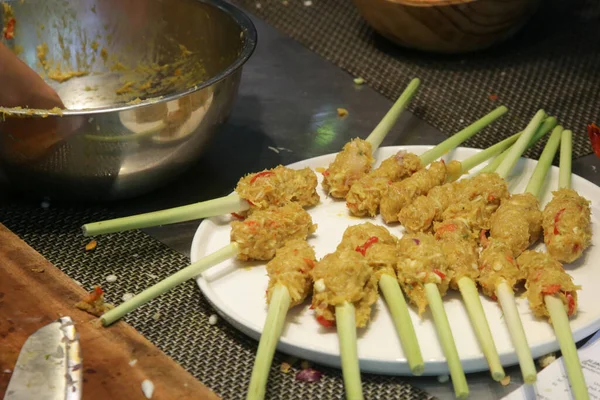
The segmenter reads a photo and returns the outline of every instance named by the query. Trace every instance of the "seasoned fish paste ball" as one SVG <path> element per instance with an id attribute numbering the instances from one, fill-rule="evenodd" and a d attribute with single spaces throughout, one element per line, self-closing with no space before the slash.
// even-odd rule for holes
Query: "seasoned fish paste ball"
<path id="1" fill-rule="evenodd" d="M 554 197 L 546 206 L 543 212 L 543 224 L 544 240 L 549 253 L 561 262 L 570 263 L 578 259 L 586 248 L 590 246 L 592 233 L 591 226 L 591 213 L 589 201 L 579 195 L 576 191 L 569 189 L 562 189 L 553 193 Z"/>
<path id="2" fill-rule="evenodd" d="M 424 312 L 428 304 L 425 293 L 424 286 L 427 283 L 433 283 L 437 285 L 441 295 L 445 294 L 448 288 L 451 277 L 449 274 L 447 261 L 443 253 L 441 243 L 435 240 L 432 235 L 418 233 L 416 234 L 405 235 L 398 241 L 398 253 L 397 274 L 399 283 L 408 297 L 411 303 L 417 306 L 420 315 Z"/>
<path id="3" fill-rule="evenodd" d="M 372 147 L 370 143 L 361 139 L 357 138 L 352 140 L 343 147 L 342 151 L 337 154 L 335 159 L 323 174 L 323 187 L 333 198 L 345 198 L 351 186 L 357 181 L 363 177 L 371 170 L 374 159 L 372 156 Z"/>
<path id="4" fill-rule="evenodd" d="M 315 253 L 312 247 L 305 240 L 295 239 L 287 242 L 283 247 L 276 250 L 276 255 L 266 266 L 267 271 L 269 278 L 269 283 L 267 293 L 267 302 L 270 303 L 271 298 L 274 287 L 278 284 L 282 284 L 287 288 L 291 298 L 290 308 L 303 302 L 310 293 L 312 288 L 312 280 L 309 272 L 314 268 L 316 262 Z"/>
<path id="5" fill-rule="evenodd" d="M 281 166 L 278 166 L 273 169 L 247 175 L 239 181 L 237 186 L 236 191 L 240 197 L 248 201 L 256 208 L 262 209 L 272 206 L 280 206 L 290 202 L 296 202 L 305 207 L 313 206 L 319 203 L 319 197 L 316 191 L 317 181 L 316 174 L 309 168 L 296 170 Z"/>
<path id="6" fill-rule="evenodd" d="M 390 184 L 408 178 L 417 171 L 423 168 L 420 158 L 414 154 L 401 151 L 395 155 L 384 160 L 380 166 L 353 184 L 346 198 L 347 202 L 347 206 L 352 214 L 358 216 L 373 216 L 377 215 L 382 197 Z"/>
<path id="7" fill-rule="evenodd" d="M 504 200 L 495 214 L 491 217 L 490 224 L 490 232 L 491 236 L 506 243 L 511 249 L 514 254 L 520 254 L 541 237 L 542 227 L 542 213 L 539 209 L 539 203 L 536 197 L 529 193 L 513 195 L 510 199 Z"/>
<path id="8" fill-rule="evenodd" d="M 273 258 L 277 249 L 283 246 L 287 241 L 295 239 L 305 239 L 316 230 L 316 226 L 307 212 L 298 203 L 289 203 L 281 207 L 270 207 L 264 210 L 253 211 L 245 221 L 233 221 L 230 237 L 232 242 L 236 242 L 239 248 L 238 258 L 242 260 L 269 260 Z"/>
<path id="9" fill-rule="evenodd" d="M 312 272 L 312 277 L 314 282 L 313 299 L 312 304 L 318 319 L 324 326 L 326 321 L 335 322 L 335 307 L 348 302 L 354 305 L 356 313 L 356 327 L 365 327 L 370 319 L 372 305 L 378 300 L 377 280 L 365 257 L 353 250 L 348 249 L 326 255 L 323 259 L 318 262 Z"/>
<path id="10" fill-rule="evenodd" d="M 561 264 L 546 253 L 531 251 L 525 251 L 517 260 L 521 266 L 526 271 L 527 277 L 526 286 L 526 295 L 530 306 L 535 315 L 539 317 L 550 317 L 549 313 L 546 307 L 544 299 L 545 295 L 554 295 L 561 299 L 564 305 L 565 310 L 569 316 L 575 315 L 577 308 L 577 292 L 581 287 L 574 284 L 570 275 L 565 272 Z"/>

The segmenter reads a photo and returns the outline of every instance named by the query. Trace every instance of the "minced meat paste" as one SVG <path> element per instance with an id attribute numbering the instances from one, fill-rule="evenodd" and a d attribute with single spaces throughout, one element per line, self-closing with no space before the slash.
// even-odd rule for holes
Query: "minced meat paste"
<path id="1" fill-rule="evenodd" d="M 414 154 L 401 151 L 395 155 L 384 160 L 379 167 L 370 172 L 362 178 L 354 183 L 346 196 L 347 206 L 352 214 L 356 216 L 373 216 L 377 215 L 382 197 L 387 189 L 387 186 L 395 182 L 401 181 L 409 177 L 417 171 L 423 168 L 420 158 Z"/>
<path id="2" fill-rule="evenodd" d="M 335 159 L 323 173 L 323 187 L 328 194 L 335 198 L 345 198 L 352 185 L 370 172 L 374 161 L 372 154 L 372 147 L 370 143 L 359 138 L 355 138 L 346 144 L 341 151 L 337 154 Z"/>
<path id="3" fill-rule="evenodd" d="M 298 170 L 291 169 L 280 165 L 273 169 L 247 175 L 240 180 L 237 185 L 236 191 L 240 197 L 248 201 L 255 207 L 263 209 L 272 206 L 279 206 L 289 202 L 296 202 L 305 207 L 313 206 L 319 203 L 319 197 L 316 191 L 317 181 L 316 174 L 309 168 Z"/>
<path id="4" fill-rule="evenodd" d="M 309 272 L 314 268 L 316 261 L 314 249 L 304 240 L 300 239 L 289 240 L 283 247 L 276 250 L 276 254 L 274 258 L 266 264 L 266 268 L 269 279 L 269 283 L 266 296 L 269 304 L 274 287 L 278 284 L 282 284 L 287 288 L 290 295 L 291 301 L 290 308 L 303 302 L 310 293 L 312 286 L 312 279 Z"/>
<path id="5" fill-rule="evenodd" d="M 543 226 L 544 240 L 549 253 L 558 260 L 566 263 L 570 263 L 578 259 L 586 248 L 591 245 L 591 238 L 592 234 L 591 227 L 590 205 L 588 200 L 579 195 L 576 191 L 569 189 L 563 189 L 553 192 L 554 197 L 546 206 L 543 212 Z"/>
<path id="6" fill-rule="evenodd" d="M 575 315 L 577 308 L 577 292 L 581 287 L 574 284 L 570 275 L 565 272 L 561 264 L 547 253 L 537 252 L 528 250 L 522 253 L 517 260 L 527 275 L 525 294 L 529 302 L 530 307 L 536 317 L 548 317 L 550 316 L 545 304 L 544 296 L 549 295 L 554 295 L 559 297 L 563 303 L 566 311 L 569 316 Z"/>
<path id="7" fill-rule="evenodd" d="M 316 230 L 316 226 L 307 212 L 297 203 L 288 203 L 281 207 L 272 206 L 264 210 L 255 210 L 243 221 L 233 221 L 230 237 L 232 242 L 236 242 L 239 247 L 238 258 L 242 260 L 252 259 L 257 260 L 271 260 L 275 255 L 276 250 L 281 247 L 288 241 L 294 239 L 305 239 Z"/>

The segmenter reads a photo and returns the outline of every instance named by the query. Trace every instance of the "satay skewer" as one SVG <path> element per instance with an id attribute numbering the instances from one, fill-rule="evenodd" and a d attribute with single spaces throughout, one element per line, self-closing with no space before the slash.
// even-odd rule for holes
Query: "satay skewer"
<path id="1" fill-rule="evenodd" d="M 420 84 L 420 80 L 416 77 L 410 83 L 392 107 L 372 132 L 365 140 L 356 138 L 345 144 L 341 151 L 337 154 L 334 160 L 323 174 L 323 180 L 322 185 L 326 192 L 334 198 L 345 198 L 351 186 L 370 171 L 374 161 L 373 154 L 378 148 L 416 92 Z"/>
<path id="2" fill-rule="evenodd" d="M 431 184 L 441 184 L 439 180 L 445 181 L 447 174 L 445 164 L 440 172 L 440 166 L 432 164 L 429 170 L 423 168 L 452 150 L 506 113 L 508 109 L 504 106 L 500 106 L 434 147 L 419 156 L 411 153 L 401 152 L 383 161 L 380 166 L 371 171 L 367 171 L 359 178 L 353 181 L 345 195 L 347 206 L 352 214 L 359 216 L 369 215 L 373 216 L 377 214 L 381 203 L 386 197 L 388 192 L 397 185 L 404 185 L 404 182 L 419 179 L 421 175 L 433 175 Z M 512 137 L 494 146 L 483 154 L 487 159 L 500 152 L 499 148 L 506 148 L 513 139 Z M 448 166 L 450 175 L 457 175 L 456 162 Z M 328 169 L 324 173 L 325 180 L 331 173 Z M 430 187 L 427 185 L 419 191 L 426 191 Z M 396 214 L 392 210 L 390 214 Z M 391 191 L 392 195 L 396 191 Z"/>
<path id="3" fill-rule="evenodd" d="M 429 231 L 434 223 L 443 220 L 444 214 L 449 207 L 460 200 L 467 185 L 479 186 L 475 181 L 482 180 L 486 180 L 486 175 L 490 176 L 498 166 L 497 160 L 502 161 L 506 156 L 510 150 L 510 148 L 496 158 L 491 162 L 495 165 L 494 169 L 490 169 L 486 166 L 484 169 L 479 171 L 471 177 L 457 181 L 451 181 L 440 186 L 435 187 L 429 191 L 427 195 L 418 196 L 409 204 L 402 208 L 398 215 L 398 219 L 408 232 L 424 232 Z M 545 135 L 555 126 L 557 121 L 554 117 L 548 117 L 538 129 L 534 137 L 529 143 L 527 147 L 528 148 Z M 498 190 L 494 190 L 487 194 L 492 196 L 499 202 L 504 194 L 508 195 L 508 190 L 498 186 Z M 474 167 L 474 163 L 478 161 L 473 155 L 462 163 L 470 164 Z M 477 154 L 476 156 L 489 150 L 487 149 Z M 476 196 L 479 194 L 474 192 L 473 195 Z"/>
<path id="4" fill-rule="evenodd" d="M 571 263 L 580 258 L 586 248 L 590 247 L 592 234 L 591 225 L 591 215 L 589 201 L 571 189 L 571 170 L 572 136 L 571 131 L 565 130 L 562 135 L 560 161 L 558 190 L 553 193 L 553 199 L 544 207 L 543 215 L 544 241 L 550 255 L 564 263 Z"/>
<path id="5" fill-rule="evenodd" d="M 276 254 L 276 250 L 284 245 L 287 241 L 295 239 L 305 239 L 316 230 L 316 226 L 307 212 L 298 203 L 289 203 L 284 206 L 255 211 L 244 221 L 232 221 L 231 243 L 193 263 L 138 294 L 101 316 L 100 320 L 104 326 L 110 325 L 135 309 L 163 294 L 187 280 L 198 276 L 210 268 L 228 259 L 236 257 L 241 260 L 271 260 Z"/>
<path id="6" fill-rule="evenodd" d="M 247 400 L 260 400 L 264 398 L 271 364 L 285 321 L 289 308 L 300 304 L 309 296 L 312 283 L 310 272 L 315 265 L 316 260 L 313 248 L 304 240 L 296 239 L 288 242 L 276 251 L 276 256 L 267 264 L 266 268 L 270 279 L 267 294 L 268 312 L 260 339 L 247 395 Z"/>
<path id="7" fill-rule="evenodd" d="M 485 246 L 480 258 L 481 270 L 479 281 L 485 293 L 491 296 L 496 296 L 502 308 L 504 316 L 519 362 L 524 381 L 529 384 L 535 382 L 537 374 L 531 353 L 514 298 L 513 286 L 524 277 L 515 262 L 515 258 L 524 250 L 539 238 L 541 231 L 541 214 L 539 210 L 537 197 L 558 147 L 562 127 L 557 126 L 550 137 L 534 170 L 524 194 L 516 195 L 502 203 L 492 218 L 490 231 L 492 235 Z M 505 178 L 510 170 L 510 163 L 514 164 L 518 158 L 510 152 L 497 169 L 497 173 Z M 518 215 L 519 220 L 514 222 L 513 210 L 522 215 Z M 503 224 L 518 223 L 517 228 L 512 225 L 503 228 Z"/>
<path id="8" fill-rule="evenodd" d="M 527 299 L 535 317 L 548 317 L 555 331 L 561 350 L 563 358 L 575 400 L 585 400 L 590 399 L 574 340 L 569 326 L 569 317 L 575 315 L 577 308 L 577 291 L 582 288 L 574 284 L 570 275 L 566 273 L 560 262 L 553 258 L 547 253 L 528 250 L 519 255 L 518 262 L 521 268 L 526 272 L 527 278 L 525 286 Z"/>
<path id="9" fill-rule="evenodd" d="M 366 222 L 361 224 L 350 226 L 345 230 L 342 241 L 338 247 L 338 250 L 346 248 L 356 250 L 364 256 L 376 275 L 379 287 L 389 310 L 411 371 L 415 375 L 421 375 L 424 371 L 424 362 L 419 344 L 409 312 L 408 306 L 398 282 L 395 270 L 397 259 L 397 240 L 385 227 Z"/>
<path id="10" fill-rule="evenodd" d="M 557 337 L 575 400 L 583 400 L 590 399 L 577 351 L 576 345 L 569 324 L 569 317 L 575 313 L 576 307 L 576 295 L 568 291 L 561 286 L 553 293 L 547 292 L 542 294 L 545 307 Z M 559 172 L 559 192 L 555 194 L 555 202 L 561 190 L 569 190 L 571 185 L 572 132 L 568 130 L 562 131 Z M 559 212 L 570 205 L 574 206 L 575 216 L 582 214 L 583 218 L 576 218 L 575 222 L 580 222 L 582 226 L 577 227 L 584 236 L 589 228 L 589 206 L 585 200 L 575 193 L 573 194 L 567 192 L 569 196 L 561 201 Z M 544 237 L 548 250 L 552 249 L 552 242 L 548 243 L 547 237 L 550 233 L 554 234 L 558 222 L 555 217 L 557 209 L 550 202 L 544 210 L 545 230 Z M 546 269 L 555 269 L 559 275 L 557 280 L 560 285 L 562 276 L 568 276 L 558 261 L 552 260 L 552 252 L 548 251 L 548 254 L 538 256 L 541 262 L 537 269 L 542 275 Z M 581 253 L 582 249 L 573 249 L 565 256 L 563 251 L 555 251 L 562 259 L 575 260 Z M 563 234 L 575 236 L 575 243 L 580 244 L 581 236 L 571 229 L 564 229 Z M 527 280 L 534 285 L 530 277 L 535 274 L 530 273 Z M 528 288 L 528 294 L 535 295 L 533 291 Z M 571 290 L 570 278 L 566 280 Z M 520 259 L 524 261 L 529 258 L 524 256 Z M 567 301 L 567 311 L 563 299 Z M 544 314 L 542 310 L 535 314 Z M 540 278 L 536 275 L 533 279 Z"/>
<path id="11" fill-rule="evenodd" d="M 405 234 L 399 241 L 399 256 L 397 266 L 398 282 L 411 302 L 417 306 L 419 314 L 423 313 L 428 305 L 431 310 L 439 340 L 448 365 L 456 398 L 463 399 L 468 398 L 469 390 L 465 374 L 460 361 L 453 336 L 443 304 L 441 296 L 446 293 L 450 282 L 450 274 L 447 261 L 444 256 L 441 244 L 428 233 Z"/>
<path id="12" fill-rule="evenodd" d="M 342 371 L 347 400 L 362 400 L 363 396 L 356 336 L 356 329 L 366 326 L 370 319 L 372 305 L 378 300 L 377 277 L 366 258 L 353 248 L 339 245 L 336 251 L 327 255 L 318 261 L 312 272 L 312 276 L 314 283 L 312 306 L 315 312 L 317 321 L 326 328 L 336 325 L 339 343 Z"/>

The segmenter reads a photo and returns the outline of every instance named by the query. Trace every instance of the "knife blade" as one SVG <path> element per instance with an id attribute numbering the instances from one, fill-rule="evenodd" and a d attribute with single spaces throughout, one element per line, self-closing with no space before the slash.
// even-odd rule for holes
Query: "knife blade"
<path id="1" fill-rule="evenodd" d="M 77 400 L 81 399 L 82 375 L 82 361 L 78 335 L 70 317 L 63 317 L 37 330 L 27 339 L 20 352 L 11 379 L 7 388 L 4 400 Z"/>

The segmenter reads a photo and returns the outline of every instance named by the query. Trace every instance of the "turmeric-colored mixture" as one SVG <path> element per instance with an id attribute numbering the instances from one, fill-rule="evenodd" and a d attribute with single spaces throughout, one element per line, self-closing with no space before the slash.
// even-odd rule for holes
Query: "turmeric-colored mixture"
<path id="1" fill-rule="evenodd" d="M 233 221 L 230 237 L 232 242 L 236 242 L 239 247 L 238 258 L 242 260 L 270 260 L 274 257 L 277 249 L 284 246 L 287 241 L 295 239 L 305 239 L 316 230 L 316 226 L 307 212 L 297 203 L 292 202 L 280 207 L 272 206 L 262 210 L 255 210 L 243 221 Z"/>
<path id="2" fill-rule="evenodd" d="M 574 284 L 570 275 L 565 272 L 560 262 L 552 258 L 550 254 L 546 253 L 531 251 L 527 250 L 521 254 L 517 260 L 526 274 L 527 278 L 525 286 L 527 290 L 525 294 L 529 302 L 530 307 L 537 317 L 548 317 L 550 316 L 545 304 L 544 297 L 548 295 L 558 296 L 564 304 L 565 310 L 569 316 L 575 315 L 577 310 L 577 292 L 581 287 Z"/>
<path id="3" fill-rule="evenodd" d="M 390 184 L 400 181 L 409 177 L 417 171 L 423 168 L 420 158 L 414 154 L 403 151 L 399 151 L 398 153 L 384 160 L 381 165 L 354 183 L 351 187 L 346 197 L 347 206 L 351 213 L 356 216 L 373 216 L 377 215 L 382 197 Z"/>
<path id="4" fill-rule="evenodd" d="M 419 196 L 426 195 L 431 189 L 444 183 L 446 178 L 446 167 L 443 161 L 432 163 L 428 169 L 421 169 L 408 178 L 392 184 L 388 186 L 381 200 L 380 211 L 383 218 L 387 223 L 398 221 L 398 215 L 401 210 L 412 202 Z"/>
<path id="5" fill-rule="evenodd" d="M 276 254 L 274 258 L 267 263 L 266 267 L 269 278 L 269 283 L 266 296 L 267 298 L 267 303 L 270 303 L 274 287 L 278 284 L 284 285 L 288 290 L 291 299 L 290 308 L 303 302 L 311 292 L 312 284 L 312 279 L 310 273 L 315 265 L 316 261 L 314 249 L 304 240 L 300 239 L 289 240 L 283 247 L 276 250 Z"/>
<path id="6" fill-rule="evenodd" d="M 309 168 L 298 170 L 291 169 L 280 165 L 276 168 L 246 175 L 239 181 L 235 190 L 239 196 L 248 201 L 256 208 L 263 209 L 273 205 L 278 206 L 291 202 L 296 202 L 304 207 L 314 206 L 319 203 L 320 199 L 316 191 L 317 179 L 315 173 Z"/>
<path id="7" fill-rule="evenodd" d="M 509 199 L 505 199 L 490 220 L 490 234 L 494 239 L 503 241 L 511 250 L 516 257 L 534 243 L 538 241 L 541 236 L 542 230 L 542 213 L 539 209 L 539 203 L 536 197 L 528 192 L 523 194 L 515 194 Z"/>
<path id="8" fill-rule="evenodd" d="M 428 304 L 424 286 L 427 283 L 433 283 L 437 285 L 442 297 L 447 291 L 451 278 L 447 260 L 445 256 L 441 243 L 435 239 L 432 235 L 423 233 L 418 233 L 414 234 L 406 234 L 398 241 L 398 250 L 397 275 L 399 283 L 411 303 L 417 306 L 420 315 L 425 311 Z"/>
<path id="9" fill-rule="evenodd" d="M 323 326 L 333 326 L 335 319 L 335 306 L 341 306 L 346 302 L 353 303 L 355 310 L 356 327 L 363 327 L 367 325 L 370 319 L 372 306 L 378 299 L 377 278 L 365 257 L 354 249 L 346 248 L 327 255 L 317 263 L 312 272 L 312 276 L 314 283 L 312 306 L 316 314 L 317 319 Z"/>
<path id="10" fill-rule="evenodd" d="M 348 142 L 336 156 L 334 161 L 330 164 L 327 170 L 323 172 L 323 187 L 328 194 L 335 198 L 345 198 L 352 185 L 370 172 L 374 161 L 372 154 L 372 147 L 370 143 L 359 138 L 355 138 Z"/>
<path id="11" fill-rule="evenodd" d="M 569 189 L 563 189 L 553 192 L 553 198 L 546 206 L 543 211 L 543 226 L 544 240 L 549 253 L 561 262 L 570 263 L 578 259 L 586 248 L 590 246 L 592 233 L 591 226 L 590 205 L 589 201 L 579 195 L 576 191 Z"/>

